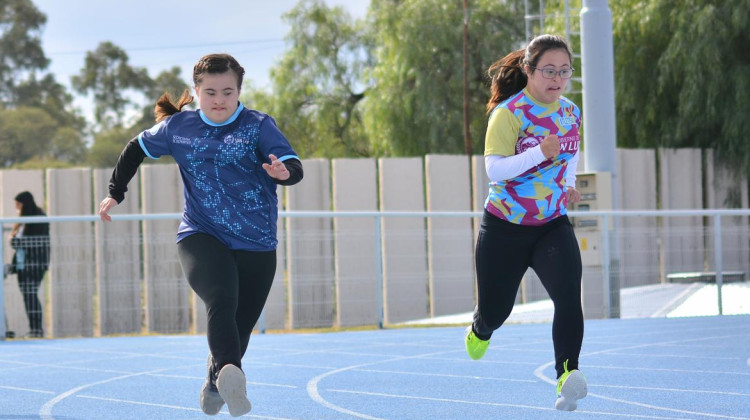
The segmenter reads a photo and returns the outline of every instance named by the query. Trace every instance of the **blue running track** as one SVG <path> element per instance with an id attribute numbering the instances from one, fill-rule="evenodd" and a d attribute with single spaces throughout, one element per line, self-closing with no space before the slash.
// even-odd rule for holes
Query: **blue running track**
<path id="1" fill-rule="evenodd" d="M 555 389 L 550 324 L 506 325 L 495 333 L 486 356 L 481 361 L 470 361 L 463 348 L 463 327 L 410 328 L 354 332 L 254 335 L 243 363 L 253 410 L 243 418 L 318 420 L 359 419 L 505 419 L 526 420 L 549 419 L 741 419 L 750 420 L 750 315 L 587 321 L 580 367 L 589 381 L 589 395 L 574 413 L 554 411 Z M 198 406 L 198 395 L 205 377 L 206 340 L 200 335 L 0 341 L 0 419 L 116 420 L 207 419 Z M 216 418 L 231 418 L 225 408 Z"/>

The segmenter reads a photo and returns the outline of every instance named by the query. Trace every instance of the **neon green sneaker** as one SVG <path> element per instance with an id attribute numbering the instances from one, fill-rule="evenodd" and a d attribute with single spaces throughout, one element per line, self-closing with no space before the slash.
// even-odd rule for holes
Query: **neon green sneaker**
<path id="1" fill-rule="evenodd" d="M 481 359 L 484 355 L 489 345 L 489 340 L 482 340 L 477 337 L 474 333 L 470 325 L 466 330 L 465 341 L 465 345 L 467 353 L 471 359 L 476 360 Z"/>
<path id="2" fill-rule="evenodd" d="M 564 373 L 559 379 L 557 385 L 557 399 L 555 405 L 556 410 L 569 411 L 574 411 L 577 407 L 577 401 L 587 396 L 587 383 L 585 377 L 580 371 L 576 369 L 569 371 L 567 367 L 568 359 L 564 363 Z"/>

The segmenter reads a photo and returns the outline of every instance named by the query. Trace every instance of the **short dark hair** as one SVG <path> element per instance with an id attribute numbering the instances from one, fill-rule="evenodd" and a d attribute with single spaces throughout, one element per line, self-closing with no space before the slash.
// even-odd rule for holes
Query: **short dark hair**
<path id="1" fill-rule="evenodd" d="M 240 90 L 245 72 L 244 68 L 239 64 L 235 58 L 228 54 L 210 54 L 204 56 L 195 64 L 193 72 L 193 80 L 195 87 L 200 84 L 205 74 L 222 74 L 229 71 L 233 71 L 237 79 L 237 84 L 238 90 Z M 181 111 L 183 107 L 191 103 L 194 99 L 190 94 L 190 90 L 186 89 L 181 96 L 176 104 L 174 103 L 169 93 L 165 92 L 157 101 L 154 110 L 154 115 L 157 123 L 176 113 Z"/>
<path id="2" fill-rule="evenodd" d="M 200 84 L 204 75 L 207 74 L 221 74 L 231 70 L 234 72 L 237 78 L 237 83 L 238 91 L 241 87 L 245 72 L 244 68 L 239 64 L 235 58 L 228 54 L 210 54 L 204 56 L 195 64 L 193 72 L 193 81 L 196 86 Z"/>

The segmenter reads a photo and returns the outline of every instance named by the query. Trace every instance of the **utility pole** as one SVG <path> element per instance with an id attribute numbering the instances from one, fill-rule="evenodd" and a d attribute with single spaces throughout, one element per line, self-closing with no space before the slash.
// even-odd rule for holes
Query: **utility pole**
<path id="1" fill-rule="evenodd" d="M 469 108 L 468 85 L 468 33 L 469 15 L 468 0 L 463 0 L 464 16 L 463 56 L 463 73 L 464 81 L 463 79 L 464 87 L 463 85 L 464 102 L 463 106 L 464 110 L 464 138 L 466 155 L 470 157 L 472 154 L 471 147 L 469 123 Z"/>

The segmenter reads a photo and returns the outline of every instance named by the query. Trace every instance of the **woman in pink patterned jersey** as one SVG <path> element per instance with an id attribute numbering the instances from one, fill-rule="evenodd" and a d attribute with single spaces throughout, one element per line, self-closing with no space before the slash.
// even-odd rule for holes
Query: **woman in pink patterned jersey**
<path id="1" fill-rule="evenodd" d="M 555 308 L 552 331 L 558 383 L 555 407 L 560 410 L 575 411 L 578 400 L 587 395 L 586 377 L 577 369 L 584 327 L 581 303 L 581 256 L 572 226 L 567 216 L 566 205 L 580 200 L 580 195 L 575 188 L 575 176 L 578 159 L 580 116 L 580 109 L 562 94 L 573 72 L 571 51 L 565 39 L 552 35 L 540 35 L 532 40 L 526 48 L 512 52 L 493 64 L 488 71 L 491 80 L 491 98 L 487 107 L 489 119 L 485 142 L 485 163 L 488 176 L 491 182 L 476 246 L 475 259 L 478 290 L 478 300 L 472 325 L 466 329 L 465 344 L 468 355 L 475 361 L 484 355 L 493 332 L 503 324 L 511 313 L 522 278 L 529 268 L 534 269 L 553 302 Z"/>

